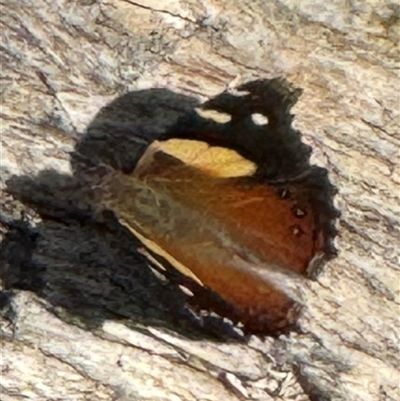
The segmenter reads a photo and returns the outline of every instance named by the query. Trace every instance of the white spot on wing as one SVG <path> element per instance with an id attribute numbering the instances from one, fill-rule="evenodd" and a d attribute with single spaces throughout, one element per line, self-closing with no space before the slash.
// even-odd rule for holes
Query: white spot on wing
<path id="1" fill-rule="evenodd" d="M 255 124 L 260 126 L 269 124 L 268 123 L 268 118 L 262 114 L 258 113 L 255 113 L 251 115 L 252 120 L 254 123 Z"/>

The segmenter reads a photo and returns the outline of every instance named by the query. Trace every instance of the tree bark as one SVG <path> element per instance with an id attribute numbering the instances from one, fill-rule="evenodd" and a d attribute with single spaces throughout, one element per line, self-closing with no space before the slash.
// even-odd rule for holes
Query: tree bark
<path id="1" fill-rule="evenodd" d="M 399 336 L 398 323 L 400 295 L 399 258 L 399 144 L 399 5 L 390 0 L 359 2 L 229 0 L 169 1 L 14 0 L 2 2 L 2 153 L 1 157 L 2 211 L 2 394 L 4 400 L 245 400 L 397 400 L 399 395 Z M 332 182 L 338 187 L 337 206 L 341 212 L 336 243 L 340 255 L 325 266 L 321 275 L 305 288 L 307 303 L 300 321 L 301 332 L 275 338 L 254 336 L 242 341 L 212 330 L 212 316 L 204 323 L 188 310 L 183 294 L 151 271 L 137 251 L 137 241 L 117 224 L 100 222 L 87 202 L 82 180 L 99 161 L 121 167 L 129 166 L 144 146 L 171 126 L 184 112 L 235 83 L 281 75 L 305 91 L 294 109 L 296 127 L 313 149 L 312 162 L 328 168 Z"/>

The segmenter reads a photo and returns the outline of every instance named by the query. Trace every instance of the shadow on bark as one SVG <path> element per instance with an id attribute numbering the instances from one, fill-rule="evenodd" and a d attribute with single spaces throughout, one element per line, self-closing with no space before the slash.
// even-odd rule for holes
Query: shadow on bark
<path id="1" fill-rule="evenodd" d="M 161 88 L 128 93 L 117 99 L 99 111 L 71 156 L 72 176 L 63 175 L 55 171 L 43 171 L 36 176 L 12 176 L 7 183 L 7 191 L 15 199 L 21 202 L 26 210 L 34 210 L 33 214 L 27 213 L 20 219 L 5 209 L 0 223 L 7 228 L 3 239 L 1 257 L 3 266 L 1 274 L 6 290 L 21 289 L 33 291 L 50 303 L 56 312 L 75 323 L 88 328 L 99 327 L 105 319 L 123 319 L 127 324 L 137 327 L 155 326 L 168 328 L 189 337 L 200 339 L 208 337 L 220 340 L 239 337 L 229 324 L 220 319 L 211 316 L 202 320 L 186 307 L 187 297 L 174 285 L 155 276 L 137 249 L 139 244 L 129 232 L 118 224 L 112 216 L 97 213 L 91 199 L 91 188 L 96 185 L 96 173 L 106 166 L 125 171 L 131 171 L 149 143 L 171 129 L 182 116 L 198 104 L 197 100 Z M 40 215 L 40 223 L 34 224 L 34 213 Z"/>

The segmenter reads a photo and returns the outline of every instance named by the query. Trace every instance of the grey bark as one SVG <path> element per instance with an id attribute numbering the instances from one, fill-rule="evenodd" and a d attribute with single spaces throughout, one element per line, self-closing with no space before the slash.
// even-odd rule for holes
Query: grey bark
<path id="1" fill-rule="evenodd" d="M 1 196 L 2 214 L 2 399 L 57 400 L 65 399 L 82 400 L 397 400 L 399 396 L 399 203 L 399 5 L 394 1 L 261 1 L 239 0 L 164 1 L 10 0 L 1 3 L 2 112 Z M 313 162 L 329 169 L 331 179 L 338 188 L 337 205 L 341 212 L 337 242 L 340 256 L 327 264 L 320 277 L 306 288 L 307 305 L 300 322 L 302 332 L 276 338 L 250 338 L 244 343 L 212 330 L 212 319 L 204 327 L 185 307 L 184 296 L 153 274 L 136 250 L 137 243 L 126 231 L 95 219 L 86 200 L 82 183 L 90 171 L 81 169 L 81 164 L 100 161 L 121 167 L 128 166 L 148 140 L 158 136 L 186 110 L 237 82 L 281 75 L 305 91 L 295 108 L 295 124 L 314 149 Z"/>

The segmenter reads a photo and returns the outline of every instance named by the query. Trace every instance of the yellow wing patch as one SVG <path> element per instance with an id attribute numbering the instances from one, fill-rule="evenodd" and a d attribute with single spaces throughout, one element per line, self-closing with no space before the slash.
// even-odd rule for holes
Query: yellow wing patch
<path id="1" fill-rule="evenodd" d="M 156 141 L 151 144 L 148 151 L 154 153 L 161 151 L 174 157 L 182 161 L 187 165 L 194 167 L 214 177 L 228 178 L 233 177 L 250 176 L 254 174 L 257 168 L 256 164 L 246 159 L 234 150 L 216 146 L 211 146 L 204 142 L 195 140 L 177 139 L 172 139 L 162 142 Z"/>

